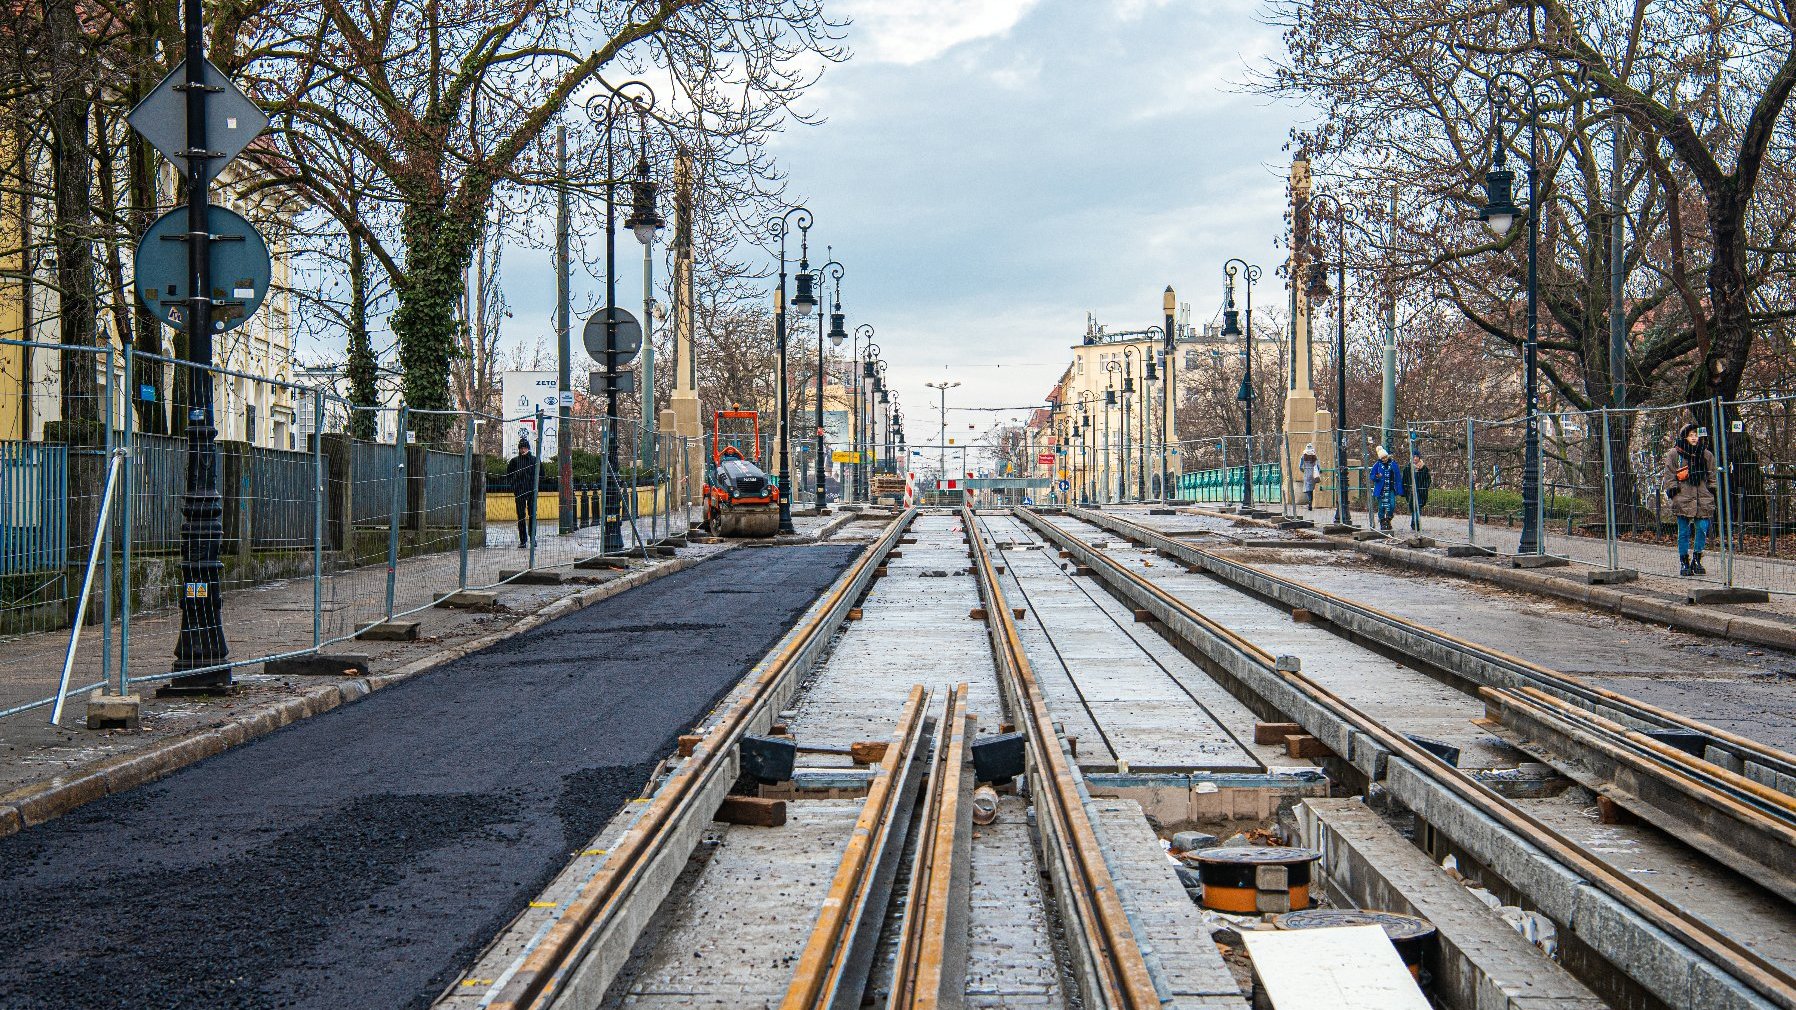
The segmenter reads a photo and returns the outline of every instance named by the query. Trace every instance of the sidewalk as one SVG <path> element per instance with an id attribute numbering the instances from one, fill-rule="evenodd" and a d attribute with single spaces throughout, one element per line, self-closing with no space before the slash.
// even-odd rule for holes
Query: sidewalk
<path id="1" fill-rule="evenodd" d="M 689 566 L 745 541 L 690 545 L 675 559 L 633 557 L 625 572 L 573 570 L 571 561 L 595 554 L 600 528 L 589 528 L 564 537 L 545 526 L 539 538 L 537 566 L 562 565 L 563 584 L 500 586 L 495 604 L 483 610 L 454 610 L 429 606 L 435 597 L 456 587 L 460 557 L 456 551 L 401 560 L 395 579 L 395 612 L 418 607 L 419 635 L 415 642 L 346 641 L 323 649 L 323 653 L 367 656 L 370 680 L 411 672 L 482 645 L 555 607 L 555 616 L 623 578 L 633 582 Z M 48 707 L 0 719 L 0 797 L 22 785 L 131 753 L 196 730 L 260 719 L 323 689 L 346 685 L 355 695 L 357 676 L 271 677 L 258 663 L 234 670 L 235 691 L 226 696 L 158 700 L 154 682 L 132 686 L 143 698 L 140 731 L 88 731 L 84 719 L 86 692 L 71 695 L 60 727 L 50 727 Z M 312 642 L 312 579 L 283 580 L 225 594 L 224 615 L 233 660 L 307 648 Z M 0 669 L 0 710 L 53 693 L 68 640 L 67 630 L 15 637 L 2 643 L 9 660 Z M 384 611 L 386 572 L 384 563 L 326 577 L 325 635 L 379 618 Z M 133 617 L 130 666 L 133 677 L 167 673 L 178 631 L 178 612 L 172 608 Z M 469 549 L 469 586 L 495 582 L 500 569 L 524 569 L 530 553 L 517 549 L 515 524 L 506 530 L 494 523 L 487 547 Z M 74 686 L 99 679 L 100 628 L 85 629 Z M 794 517 L 799 534 L 814 537 L 839 515 Z"/>

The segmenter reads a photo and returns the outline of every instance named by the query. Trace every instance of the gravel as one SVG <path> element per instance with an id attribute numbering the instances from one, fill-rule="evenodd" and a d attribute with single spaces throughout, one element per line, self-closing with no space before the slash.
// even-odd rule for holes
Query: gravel
<path id="1" fill-rule="evenodd" d="M 644 782 L 657 760 L 735 683 L 853 558 L 859 547 L 824 545 L 726 554 L 583 610 L 358 702 L 291 726 L 145 787 L 89 805 L 0 842 L 0 1006 L 12 1010 L 100 1008 L 393 1008 L 426 1006 Z"/>

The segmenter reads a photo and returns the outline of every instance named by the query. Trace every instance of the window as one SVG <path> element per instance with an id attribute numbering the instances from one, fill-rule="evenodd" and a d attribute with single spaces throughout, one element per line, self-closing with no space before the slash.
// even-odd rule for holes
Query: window
<path id="1" fill-rule="evenodd" d="M 254 445 L 257 435 L 257 420 L 255 403 L 246 404 L 245 423 L 245 440 Z"/>

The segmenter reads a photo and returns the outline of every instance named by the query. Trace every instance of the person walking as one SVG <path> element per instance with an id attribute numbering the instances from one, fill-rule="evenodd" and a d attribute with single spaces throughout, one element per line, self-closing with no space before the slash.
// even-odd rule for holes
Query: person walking
<path id="1" fill-rule="evenodd" d="M 1299 461 L 1299 470 L 1302 482 L 1301 503 L 1306 509 L 1313 509 L 1314 491 L 1319 481 L 1320 469 L 1315 447 L 1313 443 L 1306 443 Z"/>
<path id="2" fill-rule="evenodd" d="M 1682 427 L 1672 448 L 1667 452 L 1664 463 L 1664 492 L 1677 519 L 1677 536 L 1681 576 L 1704 575 L 1702 557 L 1710 523 L 1716 512 L 1715 460 L 1696 424 L 1688 423 Z"/>
<path id="3" fill-rule="evenodd" d="M 1373 508 L 1377 527 L 1388 533 L 1392 530 L 1392 520 L 1396 499 L 1403 494 L 1403 473 L 1381 444 L 1376 449 L 1376 460 L 1370 468 L 1369 476 L 1372 484 Z"/>
<path id="4" fill-rule="evenodd" d="M 1412 531 L 1419 531 L 1422 514 L 1427 505 L 1432 482 L 1431 470 L 1419 451 L 1413 451 L 1411 464 L 1403 471 L 1403 485 L 1409 489 L 1410 518 Z"/>
<path id="5" fill-rule="evenodd" d="M 521 436 L 518 443 L 518 453 L 507 462 L 506 479 L 514 497 L 514 504 L 518 523 L 519 549 L 527 549 L 535 534 L 537 497 L 537 473 L 539 461 L 532 451 L 529 439 Z"/>

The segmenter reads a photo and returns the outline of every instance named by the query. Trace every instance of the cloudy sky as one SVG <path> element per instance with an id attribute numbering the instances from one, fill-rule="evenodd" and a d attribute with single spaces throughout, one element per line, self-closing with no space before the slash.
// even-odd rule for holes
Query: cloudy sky
<path id="1" fill-rule="evenodd" d="M 1272 269 L 1282 219 L 1286 137 L 1297 111 L 1247 93 L 1242 84 L 1280 45 L 1254 0 L 840 0 L 828 9 L 851 18 L 852 60 L 830 69 L 808 101 L 825 123 L 788 131 L 776 149 L 793 187 L 818 216 L 814 235 L 831 244 L 847 269 L 844 306 L 851 323 L 873 323 L 916 442 L 936 441 L 937 397 L 923 382 L 959 379 L 949 406 L 1008 407 L 1040 403 L 1083 331 L 1087 311 L 1116 330 L 1157 323 L 1167 283 L 1204 318 L 1221 302 L 1221 263 L 1236 254 Z M 961 432 L 1013 414 L 949 414 Z"/>
<path id="2" fill-rule="evenodd" d="M 1260 0 L 831 0 L 829 14 L 854 19 L 847 38 L 853 58 L 829 68 L 801 105 L 822 124 L 790 127 L 774 145 L 792 196 L 815 212 L 814 245 L 830 245 L 847 270 L 843 291 L 849 325 L 872 323 L 906 414 L 912 443 L 936 442 L 937 398 L 925 381 L 958 380 L 949 407 L 1023 407 L 1041 402 L 1092 314 L 1115 330 L 1159 323 L 1163 288 L 1172 283 L 1198 318 L 1210 318 L 1221 302 L 1221 263 L 1240 255 L 1271 270 L 1277 263 L 1288 155 L 1282 148 L 1298 110 L 1247 93 L 1244 82 L 1279 49 L 1278 31 L 1263 24 Z M 508 250 L 503 281 L 517 317 L 509 332 L 528 344 L 531 325 L 551 333 L 552 277 L 546 248 Z M 950 412 L 962 440 L 1024 411 Z M 619 283 L 626 305 L 641 286 L 627 234 Z"/>

